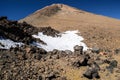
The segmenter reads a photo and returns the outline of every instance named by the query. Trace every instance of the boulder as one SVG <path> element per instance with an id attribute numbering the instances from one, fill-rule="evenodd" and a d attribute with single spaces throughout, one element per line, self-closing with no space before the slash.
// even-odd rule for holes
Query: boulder
<path id="1" fill-rule="evenodd" d="M 2 47 L 6 47 L 1 43 L 0 41 L 0 46 Z"/>
<path id="2" fill-rule="evenodd" d="M 2 16 L 1 15 L 0 20 L 7 19 L 7 16 Z"/>
<path id="3" fill-rule="evenodd" d="M 114 68 L 116 68 L 118 63 L 116 60 L 112 60 L 111 62 L 110 60 L 109 66 L 106 67 L 106 68 L 109 72 L 113 73 Z"/>
<path id="4" fill-rule="evenodd" d="M 40 60 L 42 57 L 43 56 L 39 53 L 35 53 L 34 55 L 34 59 Z"/>
<path id="5" fill-rule="evenodd" d="M 65 50 L 65 53 L 68 54 L 72 54 L 72 51 L 69 50 Z"/>
<path id="6" fill-rule="evenodd" d="M 83 54 L 83 46 L 76 45 L 75 47 L 74 45 L 74 53 L 81 54 Z"/>
<path id="7" fill-rule="evenodd" d="M 89 79 L 98 78 L 100 78 L 98 71 L 100 70 L 100 68 L 97 64 L 93 64 L 92 66 L 91 64 L 91 68 L 90 66 L 83 75 L 85 77 Z"/>
<path id="8" fill-rule="evenodd" d="M 109 65 L 114 68 L 116 68 L 118 63 L 116 60 L 112 60 Z"/>
<path id="9" fill-rule="evenodd" d="M 120 53 L 120 49 L 116 49 L 114 50 L 115 54 L 119 54 Z"/>
<path id="10" fill-rule="evenodd" d="M 81 57 L 76 58 L 73 60 L 72 61 L 72 66 L 76 67 L 87 66 L 88 60 L 86 57 L 81 55 Z"/>
<path id="11" fill-rule="evenodd" d="M 100 48 L 96 47 L 93 47 L 92 50 L 93 53 L 99 53 L 100 52 Z"/>
<path id="12" fill-rule="evenodd" d="M 61 35 L 59 34 L 60 32 L 54 29 L 53 30 L 50 26 L 48 27 L 42 27 L 38 30 L 41 32 L 43 32 L 44 35 L 55 37 L 59 37 Z"/>
<path id="13" fill-rule="evenodd" d="M 43 80 L 42 77 L 43 76 L 38 76 L 38 79 L 36 80 Z"/>

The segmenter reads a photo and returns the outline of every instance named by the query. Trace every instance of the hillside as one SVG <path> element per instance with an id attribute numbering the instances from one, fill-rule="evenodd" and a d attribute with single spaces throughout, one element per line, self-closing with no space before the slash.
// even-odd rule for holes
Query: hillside
<path id="1" fill-rule="evenodd" d="M 120 20 L 115 19 L 107 17 L 100 15 L 98 15 L 81 10 L 71 7 L 67 5 L 61 4 L 54 4 L 49 6 L 48 6 L 37 11 L 32 14 L 31 14 L 23 19 L 20 20 L 20 22 L 25 21 L 32 25 L 36 26 L 37 27 L 41 27 L 50 26 L 55 29 L 61 31 L 61 32 L 69 30 L 78 30 L 80 31 L 82 36 L 85 38 L 84 42 L 90 47 L 94 47 L 94 45 L 103 49 L 107 49 L 114 50 L 118 48 L 120 48 L 120 29 Z"/>

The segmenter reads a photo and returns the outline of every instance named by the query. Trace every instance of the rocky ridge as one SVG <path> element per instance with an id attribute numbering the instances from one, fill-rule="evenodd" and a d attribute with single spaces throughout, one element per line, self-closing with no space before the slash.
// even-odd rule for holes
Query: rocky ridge
<path id="1" fill-rule="evenodd" d="M 44 35 L 53 36 L 53 37 L 58 36 L 58 35 L 60 32 L 51 28 L 52 27 L 45 27 L 37 28 L 31 25 L 26 23 L 27 22 L 19 23 L 17 22 L 19 21 L 12 21 L 7 19 L 7 17 L 3 16 L 4 17 L 0 17 L 0 36 L 2 36 L 2 37 L 10 39 L 16 42 L 22 42 L 26 44 L 31 44 L 29 43 L 36 42 L 37 41 L 38 43 L 38 41 L 43 44 L 45 44 L 44 41 L 36 39 L 33 37 L 32 36 L 33 34 L 37 34 L 39 32 L 43 32 Z"/>

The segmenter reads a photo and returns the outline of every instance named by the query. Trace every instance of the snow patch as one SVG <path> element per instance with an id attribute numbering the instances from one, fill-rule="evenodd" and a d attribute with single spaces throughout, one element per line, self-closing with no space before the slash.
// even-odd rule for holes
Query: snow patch
<path id="1" fill-rule="evenodd" d="M 20 42 L 15 42 L 9 39 L 4 39 L 4 38 L 0 36 L 0 42 L 1 46 L 0 44 L 0 49 L 10 49 L 12 47 L 16 47 L 18 44 L 20 46 L 24 44 Z"/>
<path id="2" fill-rule="evenodd" d="M 31 35 L 35 38 L 37 38 L 42 40 L 46 43 L 48 44 L 46 45 L 45 45 L 35 42 L 33 42 L 33 45 L 37 45 L 36 46 L 44 49 L 48 51 L 52 51 L 53 49 L 64 50 L 69 50 L 74 51 L 73 47 L 76 45 L 78 45 L 83 46 L 83 50 L 87 50 L 88 48 L 85 43 L 81 42 L 85 39 L 83 37 L 78 35 L 77 33 L 79 33 L 77 30 L 75 31 L 67 31 L 63 33 L 59 34 L 62 36 L 60 37 L 53 37 L 45 35 L 41 32 L 38 33 L 38 35 Z"/>

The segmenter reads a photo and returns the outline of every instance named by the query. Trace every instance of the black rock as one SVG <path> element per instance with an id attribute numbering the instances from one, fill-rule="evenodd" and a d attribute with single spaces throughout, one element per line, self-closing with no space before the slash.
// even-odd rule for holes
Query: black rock
<path id="1" fill-rule="evenodd" d="M 83 54 L 83 46 L 76 45 L 75 47 L 74 45 L 74 53 Z"/>
<path id="2" fill-rule="evenodd" d="M 77 60 L 71 64 L 76 67 L 80 67 L 81 65 L 80 61 L 78 60 Z"/>
<path id="3" fill-rule="evenodd" d="M 5 47 L 1 42 L 0 45 L 1 47 Z"/>
<path id="4" fill-rule="evenodd" d="M 47 75 L 46 74 L 46 79 L 48 80 L 52 80 L 56 78 L 56 74 L 54 74 L 53 72 L 51 73 Z"/>
<path id="5" fill-rule="evenodd" d="M 97 47 L 93 47 L 95 48 L 92 48 L 92 52 L 95 53 L 99 53 L 100 51 L 101 50 Z"/>
<path id="6" fill-rule="evenodd" d="M 83 76 L 89 79 L 98 78 L 100 78 L 99 74 L 97 70 L 93 68 L 89 68 L 83 75 L 85 75 Z"/>
<path id="7" fill-rule="evenodd" d="M 0 17 L 0 36 L 2 36 L 6 38 L 8 38 L 16 42 L 22 42 L 26 44 L 29 44 L 33 42 L 33 41 L 36 42 L 36 40 L 33 36 L 32 38 L 32 35 L 38 33 L 39 31 L 38 32 L 39 29 L 31 25 L 24 22 L 22 23 L 18 23 L 18 21 L 15 21 L 7 20 L 7 17 Z M 39 41 L 42 42 L 44 41 Z"/>
<path id="8" fill-rule="evenodd" d="M 34 56 L 35 59 L 40 60 L 42 57 L 43 56 L 39 53 L 35 53 Z"/>
<path id="9" fill-rule="evenodd" d="M 7 16 L 2 16 L 1 15 L 0 20 L 7 19 Z"/>
<path id="10" fill-rule="evenodd" d="M 81 55 L 81 57 L 79 57 L 73 60 L 72 62 L 72 66 L 76 67 L 87 66 L 88 65 L 87 62 L 88 64 L 88 59 L 84 56 Z"/>
<path id="11" fill-rule="evenodd" d="M 116 49 L 115 51 L 114 49 L 115 54 L 119 54 L 120 53 L 120 49 Z"/>
<path id="12" fill-rule="evenodd" d="M 69 50 L 65 50 L 65 53 L 68 54 L 72 54 L 72 51 Z"/>
<path id="13" fill-rule="evenodd" d="M 38 30 L 41 32 L 43 32 L 44 35 L 55 37 L 60 37 L 60 33 L 59 35 L 60 32 L 54 29 L 53 30 L 50 26 L 48 27 L 42 27 Z"/>
<path id="14" fill-rule="evenodd" d="M 110 65 L 105 68 L 112 73 L 113 73 L 114 68 L 116 68 L 118 63 L 116 60 L 112 60 L 109 64 Z"/>
<path id="15" fill-rule="evenodd" d="M 106 69 L 111 73 L 113 73 L 113 70 L 114 68 L 110 66 L 107 66 Z"/>
<path id="16" fill-rule="evenodd" d="M 100 78 L 98 71 L 100 70 L 99 64 L 98 66 L 95 62 L 93 65 L 91 65 L 83 75 L 87 78 L 90 79 L 96 78 Z"/>
<path id="17" fill-rule="evenodd" d="M 112 60 L 114 61 L 111 61 L 109 65 L 114 68 L 116 68 L 118 63 L 116 60 Z"/>
<path id="18" fill-rule="evenodd" d="M 42 77 L 43 76 L 38 76 L 38 80 L 43 80 Z"/>

